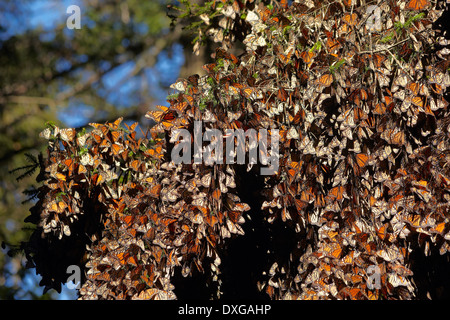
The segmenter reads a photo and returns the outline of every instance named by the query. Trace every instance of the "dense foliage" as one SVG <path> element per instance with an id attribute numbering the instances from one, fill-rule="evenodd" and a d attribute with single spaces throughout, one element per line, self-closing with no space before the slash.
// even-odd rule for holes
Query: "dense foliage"
<path id="1" fill-rule="evenodd" d="M 136 125 L 122 125 L 121 120 L 104 124 L 91 123 L 91 127 L 79 131 L 49 126 L 42 134 L 49 142 L 46 156 L 41 159 L 39 180 L 43 182 L 28 220 L 38 226 L 29 242 L 23 245 L 29 261 L 43 277 L 42 284 L 49 288 L 59 288 L 67 279 L 66 267 L 74 263 L 86 270 L 80 294 L 80 299 L 175 299 L 182 283 L 181 278 L 203 274 L 212 298 L 227 296 L 227 271 L 232 263 L 237 264 L 263 296 L 273 299 L 408 299 L 421 297 L 427 279 L 412 271 L 423 256 L 448 256 L 449 245 L 450 167 L 450 120 L 446 94 L 450 81 L 447 41 L 434 25 L 444 11 L 439 5 L 425 0 L 364 2 L 359 0 L 274 2 L 222 0 L 207 3 L 208 11 L 198 10 L 202 23 L 197 26 L 200 34 L 212 35 L 225 46 L 217 48 L 213 62 L 204 66 L 206 76 L 193 75 L 174 84 L 175 93 L 168 96 L 168 104 L 146 114 L 157 123 L 146 132 L 136 132 Z M 170 157 L 186 140 L 179 140 L 179 128 L 196 135 L 195 121 L 202 121 L 204 133 L 208 129 L 267 130 L 270 146 L 275 133 L 279 132 L 279 151 L 272 147 L 258 152 L 280 163 L 272 175 L 260 175 L 264 163 L 247 164 L 195 162 L 175 164 Z M 241 237 L 251 244 L 239 261 L 230 262 L 233 241 Z M 238 57 L 227 50 L 240 38 L 246 51 Z M 196 138 L 187 141 L 192 149 L 208 150 L 207 140 L 198 147 Z M 221 28 L 212 28 L 208 17 L 219 20 Z M 249 150 L 249 142 L 237 146 Z"/>

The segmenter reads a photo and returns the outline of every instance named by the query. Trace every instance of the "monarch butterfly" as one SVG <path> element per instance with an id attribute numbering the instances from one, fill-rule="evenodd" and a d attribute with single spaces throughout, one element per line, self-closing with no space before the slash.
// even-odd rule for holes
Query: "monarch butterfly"
<path id="1" fill-rule="evenodd" d="M 105 125 L 101 125 L 99 128 L 101 129 L 99 130 L 101 133 L 103 138 L 104 137 L 106 138 L 108 134 L 110 129 Z"/>
<path id="2" fill-rule="evenodd" d="M 312 190 L 312 187 L 308 188 L 310 189 L 304 190 L 302 191 L 300 196 L 300 200 L 304 201 L 306 203 L 312 203 L 314 201 L 315 197 L 315 196 Z"/>
<path id="3" fill-rule="evenodd" d="M 330 86 L 333 82 L 333 77 L 331 73 L 328 73 L 324 74 L 318 79 L 316 83 L 323 86 L 327 87 Z"/>
<path id="4" fill-rule="evenodd" d="M 299 169 L 299 163 L 294 161 L 293 161 L 288 164 L 288 169 L 287 171 L 289 184 L 291 184 L 293 180 L 294 180 Z"/>
<path id="5" fill-rule="evenodd" d="M 221 47 L 220 47 L 216 49 L 216 54 L 215 58 L 217 59 L 222 58 L 229 60 L 231 60 L 233 64 L 237 64 L 239 61 L 237 57 L 233 54 L 227 51 Z"/>
<path id="6" fill-rule="evenodd" d="M 110 135 L 112 139 L 108 139 L 112 142 L 117 142 L 122 135 L 123 134 L 119 131 L 110 131 L 109 134 Z"/>
<path id="7" fill-rule="evenodd" d="M 78 164 L 78 174 L 82 174 L 87 173 L 87 171 L 86 167 L 82 164 Z"/>
<path id="8" fill-rule="evenodd" d="M 120 124 L 123 120 L 123 117 L 121 117 L 117 119 L 112 123 L 107 123 L 106 125 L 111 128 L 114 129 L 118 129 Z"/>
<path id="9" fill-rule="evenodd" d="M 322 249 L 326 255 L 327 256 L 333 258 L 339 259 L 341 255 L 342 251 L 342 250 L 341 246 L 337 243 L 327 243 L 323 249 Z"/>
<path id="10" fill-rule="evenodd" d="M 363 168 L 366 164 L 369 159 L 369 157 L 365 154 L 361 154 L 363 153 L 359 154 L 358 154 L 355 156 L 357 164 L 359 168 Z"/>
<path id="11" fill-rule="evenodd" d="M 61 139 L 67 142 L 72 142 L 76 135 L 76 133 L 75 129 L 69 128 L 71 129 L 60 129 L 60 133 Z"/>
<path id="12" fill-rule="evenodd" d="M 221 172 L 219 173 L 224 176 L 220 178 L 219 182 L 219 186 L 222 193 L 227 193 L 228 191 L 228 187 L 233 188 L 237 187 L 236 186 L 233 176 L 224 174 Z M 225 182 L 223 181 L 224 179 L 225 181 Z"/>
<path id="13" fill-rule="evenodd" d="M 382 115 L 386 113 L 386 105 L 382 102 L 380 102 L 376 104 L 374 108 L 373 113 L 378 115 Z"/>
<path id="14" fill-rule="evenodd" d="M 283 102 L 287 100 L 288 96 L 288 95 L 285 89 L 281 87 L 278 90 L 277 97 L 279 100 Z"/>
<path id="15" fill-rule="evenodd" d="M 345 17 L 342 18 L 344 22 L 348 24 L 349 26 L 353 26 L 356 25 L 357 21 L 357 14 L 355 13 L 349 14 L 349 13 L 343 16 Z"/>
<path id="16" fill-rule="evenodd" d="M 67 207 L 67 204 L 63 201 L 53 201 L 50 206 L 49 211 L 51 211 L 55 212 L 59 214 L 63 213 Z"/>
<path id="17" fill-rule="evenodd" d="M 152 119 L 158 123 L 162 121 L 171 121 L 175 119 L 176 115 L 174 111 L 169 110 L 169 108 L 165 106 L 157 106 L 157 107 L 162 110 L 158 111 L 148 111 L 145 116 L 146 117 Z"/>
<path id="18" fill-rule="evenodd" d="M 436 83 L 432 83 L 434 84 L 431 84 L 431 88 L 433 91 L 435 93 L 439 95 L 443 94 L 444 92 L 443 87 L 440 85 Z"/>
<path id="19" fill-rule="evenodd" d="M 421 86 L 416 82 L 410 82 L 412 83 L 408 83 L 406 87 L 416 96 L 419 94 L 419 90 Z"/>
<path id="20" fill-rule="evenodd" d="M 130 167 L 133 168 L 134 171 L 140 171 L 140 170 L 142 167 L 143 163 L 139 160 L 135 159 L 137 160 L 134 160 L 130 163 Z"/>
<path id="21" fill-rule="evenodd" d="M 380 137 L 388 142 L 388 143 L 396 145 L 404 145 L 405 139 L 405 133 L 399 129 L 386 129 L 381 133 Z"/>
<path id="22" fill-rule="evenodd" d="M 170 88 L 173 89 L 177 90 L 181 92 L 184 92 L 186 90 L 188 83 L 187 83 L 188 81 L 184 79 L 182 79 L 170 85 Z"/>
<path id="23" fill-rule="evenodd" d="M 298 80 L 299 80 L 301 84 L 306 84 L 308 79 L 308 73 L 306 71 L 298 70 L 297 69 L 297 74 Z"/>
<path id="24" fill-rule="evenodd" d="M 199 180 L 198 183 L 199 181 L 201 185 L 208 188 L 211 184 L 212 178 L 212 174 L 211 172 L 207 172 L 209 173 L 203 175 Z"/>
<path id="25" fill-rule="evenodd" d="M 385 87 L 389 86 L 390 79 L 389 78 L 390 72 L 385 69 L 381 68 L 377 68 L 377 70 L 376 77 L 379 83 L 380 87 Z"/>
<path id="26" fill-rule="evenodd" d="M 243 88 L 243 93 L 246 98 L 249 99 L 262 99 L 263 96 L 261 92 L 260 92 L 256 89 L 252 87 L 248 87 L 244 89 Z"/>
<path id="27" fill-rule="evenodd" d="M 121 220 L 126 223 L 124 224 L 128 227 L 130 227 L 132 224 L 134 220 L 134 216 L 132 215 L 124 215 L 120 217 L 120 221 Z"/>
<path id="28" fill-rule="evenodd" d="M 151 288 L 144 291 L 141 291 L 137 297 L 135 296 L 133 296 L 132 300 L 149 300 L 151 299 L 158 294 L 161 290 L 155 288 Z"/>
<path id="29" fill-rule="evenodd" d="M 209 73 L 213 73 L 216 66 L 216 64 L 214 63 L 209 63 L 211 64 L 206 64 L 202 66 L 203 69 Z"/>
<path id="30" fill-rule="evenodd" d="M 220 189 L 215 189 L 212 193 L 212 198 L 217 201 L 219 201 L 221 197 L 221 193 Z"/>
<path id="31" fill-rule="evenodd" d="M 194 104 L 194 100 L 193 96 L 189 94 L 185 94 L 184 96 L 185 102 L 186 102 L 191 106 L 195 105 Z"/>
<path id="32" fill-rule="evenodd" d="M 206 215 L 204 218 L 206 222 L 209 226 L 214 227 L 215 224 L 218 223 L 219 219 L 218 218 L 215 214 L 211 212 L 211 213 Z"/>
<path id="33" fill-rule="evenodd" d="M 348 287 L 340 291 L 343 293 L 344 297 L 348 297 L 352 300 L 354 300 L 361 299 L 359 298 L 363 295 L 360 288 L 348 288 Z"/>
<path id="34" fill-rule="evenodd" d="M 163 153 L 162 155 L 163 150 L 161 146 L 157 145 L 155 148 L 151 148 L 147 149 L 144 153 L 145 155 L 150 156 L 155 158 L 159 158 L 163 157 Z"/>
<path id="35" fill-rule="evenodd" d="M 233 207 L 232 208 L 233 212 L 234 211 L 244 212 L 250 210 L 250 206 L 248 204 L 244 203 L 235 203 Z"/>
<path id="36" fill-rule="evenodd" d="M 118 155 L 119 154 L 124 150 L 122 145 L 118 144 L 119 143 L 115 143 L 111 145 L 111 149 L 114 155 Z"/>
<path id="37" fill-rule="evenodd" d="M 124 123 L 129 132 L 129 133 L 133 133 L 134 132 L 136 127 L 138 126 L 138 122 L 133 123 L 130 127 L 127 123 Z"/>
<path id="38" fill-rule="evenodd" d="M 433 196 L 428 190 L 423 190 L 425 189 L 419 188 L 411 187 L 411 191 L 415 192 L 421 199 L 427 203 L 428 203 Z"/>
<path id="39" fill-rule="evenodd" d="M 75 165 L 75 163 L 73 159 L 67 159 L 63 161 L 65 162 L 64 163 L 66 167 L 67 167 L 69 171 L 68 176 L 71 176 L 73 171 L 74 171 Z"/>
<path id="40" fill-rule="evenodd" d="M 52 176 L 58 180 L 61 181 L 66 181 L 66 176 L 63 174 L 55 171 L 54 174 L 52 171 Z"/>
<path id="41" fill-rule="evenodd" d="M 241 221 L 242 216 L 242 212 L 240 211 L 228 211 L 227 214 L 228 218 L 234 223 L 237 223 Z"/>
<path id="42" fill-rule="evenodd" d="M 412 0 L 407 4 L 406 9 L 410 10 L 414 10 L 417 11 L 422 10 L 429 6 L 429 4 L 430 4 L 428 0 Z"/>
<path id="43" fill-rule="evenodd" d="M 438 233 L 439 234 L 444 235 L 445 231 L 446 231 L 447 223 L 445 222 L 441 222 L 430 229 L 430 232 L 434 233 Z"/>
<path id="44" fill-rule="evenodd" d="M 101 143 L 103 140 L 102 136 L 97 134 L 93 132 L 92 132 L 91 136 L 92 136 L 97 144 Z"/>
<path id="45" fill-rule="evenodd" d="M 390 262 L 395 261 L 401 259 L 401 255 L 399 251 L 395 249 L 391 248 L 387 248 L 384 250 L 379 250 L 377 251 L 377 255 L 382 258 L 386 261 Z"/>
<path id="46" fill-rule="evenodd" d="M 177 201 L 180 195 L 178 193 L 176 188 L 168 189 L 169 188 L 165 188 L 161 190 L 161 199 L 164 201 L 168 201 L 173 202 Z"/>
<path id="47" fill-rule="evenodd" d="M 335 54 L 336 51 L 341 47 L 341 43 L 337 40 L 334 39 L 330 37 L 327 40 L 326 45 L 328 49 L 329 52 Z M 313 52 L 310 52 L 310 54 L 313 54 Z M 308 62 L 304 61 L 306 62 L 304 63 L 310 63 Z"/>
<path id="48" fill-rule="evenodd" d="M 240 91 L 236 86 L 232 85 L 230 86 L 228 86 L 228 90 L 230 94 L 235 96 L 239 95 Z"/>
<path id="49" fill-rule="evenodd" d="M 419 96 L 414 96 L 416 97 L 413 97 L 411 101 L 412 103 L 413 104 L 419 107 L 419 108 L 423 108 L 424 103 L 424 99 L 423 98 Z"/>
<path id="50" fill-rule="evenodd" d="M 124 251 L 117 253 L 115 256 L 118 261 L 121 265 L 126 265 L 128 257 L 129 257 L 129 253 L 125 251 Z"/>
<path id="51" fill-rule="evenodd" d="M 368 290 L 367 294 L 367 298 L 370 300 L 378 300 L 379 298 L 379 294 L 378 290 L 372 291 L 373 290 Z"/>
<path id="52" fill-rule="evenodd" d="M 103 139 L 99 146 L 101 148 L 106 148 L 110 147 L 111 143 L 108 141 L 106 140 L 108 139 Z"/>
<path id="53" fill-rule="evenodd" d="M 51 129 L 49 128 L 44 129 L 41 133 L 40 131 L 39 137 L 47 139 L 47 140 L 51 138 L 49 137 L 52 137 L 53 133 Z"/>
<path id="54" fill-rule="evenodd" d="M 111 279 L 111 277 L 109 273 L 105 271 L 101 272 L 96 271 L 99 273 L 93 274 L 92 273 L 91 278 L 95 280 L 105 281 L 109 282 Z"/>
<path id="55" fill-rule="evenodd" d="M 351 280 L 353 284 L 358 284 L 358 283 L 362 282 L 363 278 L 361 275 L 357 274 L 352 274 L 350 277 Z"/>
<path id="56" fill-rule="evenodd" d="M 354 103 L 359 107 L 361 104 L 361 100 L 365 102 L 368 98 L 368 94 L 366 90 L 364 89 L 356 89 L 348 96 L 348 100 L 353 102 Z"/>
<path id="57" fill-rule="evenodd" d="M 271 17 L 272 11 L 268 8 L 265 6 L 262 7 L 264 8 L 258 11 L 258 12 L 260 16 L 262 21 L 265 22 L 266 22 L 269 17 Z"/>
<path id="58" fill-rule="evenodd" d="M 354 260 L 354 252 L 356 251 L 350 251 L 348 254 L 341 259 L 341 263 L 345 265 L 346 264 L 352 264 Z"/>
<path id="59" fill-rule="evenodd" d="M 291 46 L 290 45 L 284 54 L 280 52 L 278 55 L 278 57 L 283 63 L 283 64 L 287 65 L 290 61 L 293 54 L 295 50 L 295 47 Z"/>
<path id="60" fill-rule="evenodd" d="M 199 76 L 200 75 L 196 74 L 188 77 L 187 79 L 191 85 L 190 88 L 190 94 L 194 94 L 198 92 L 198 88 Z"/>
<path id="61" fill-rule="evenodd" d="M 384 55 L 375 53 L 372 57 L 373 60 L 376 67 L 379 68 L 383 65 L 381 64 L 388 58 Z"/>
<path id="62" fill-rule="evenodd" d="M 378 229 L 376 231 L 377 236 L 381 239 L 384 240 L 386 237 L 388 233 L 388 224 L 386 223 Z"/>
<path id="63" fill-rule="evenodd" d="M 342 200 L 344 196 L 345 187 L 343 186 L 339 186 L 332 188 L 330 191 L 330 195 L 331 197 L 336 199 L 337 200 Z"/>
<path id="64" fill-rule="evenodd" d="M 434 69 L 431 69 L 431 75 L 430 73 L 428 82 L 431 84 L 436 83 L 444 87 L 449 87 L 450 85 L 450 76 L 448 73 L 448 72 L 443 73 L 438 71 L 435 67 Z"/>
<path id="65" fill-rule="evenodd" d="M 242 228 L 239 224 L 232 222 L 232 220 L 227 218 L 226 223 L 228 231 L 232 234 L 244 235 L 245 234 Z"/>
<path id="66" fill-rule="evenodd" d="M 188 101 L 185 101 L 178 103 L 172 108 L 181 114 L 183 114 L 185 110 L 188 105 Z M 167 118 L 163 120 L 174 120 L 172 119 L 167 119 Z M 192 102 L 193 102 L 193 98 L 191 97 L 192 98 Z"/>

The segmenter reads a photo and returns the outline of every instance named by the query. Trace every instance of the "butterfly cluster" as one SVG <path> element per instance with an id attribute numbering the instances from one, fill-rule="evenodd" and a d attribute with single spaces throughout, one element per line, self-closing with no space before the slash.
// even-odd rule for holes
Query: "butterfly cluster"
<path id="1" fill-rule="evenodd" d="M 444 10 L 425 0 L 383 1 L 374 9 L 357 0 L 327 1 L 309 1 L 289 3 L 285 0 L 269 7 L 250 0 L 253 10 L 235 4 L 232 8 L 250 30 L 243 38 L 246 51 L 238 57 L 221 47 L 216 50 L 213 62 L 204 66 L 205 76 L 194 75 L 173 84 L 176 93 L 168 97 L 169 106 L 161 106 L 145 115 L 157 123 L 145 134 L 137 135 L 136 125 L 121 127 L 121 118 L 114 123 L 91 124 L 91 130 L 78 133 L 71 129 L 48 128 L 41 134 L 49 140 L 48 154 L 40 173 L 44 182 L 29 220 L 38 226 L 26 248 L 29 259 L 43 277 L 43 285 L 54 287 L 64 280 L 56 275 L 62 263 L 49 266 L 68 243 L 73 244 L 70 262 L 84 266 L 86 278 L 80 292 L 81 299 L 175 299 L 177 290 L 170 281 L 176 271 L 188 278 L 195 271 L 206 273 L 221 288 L 221 251 L 229 238 L 243 236 L 243 226 L 252 218 L 245 213 L 255 209 L 267 225 L 281 224 L 295 235 L 296 242 L 286 260 L 273 253 L 269 253 L 263 274 L 255 285 L 272 299 L 410 299 L 415 297 L 416 289 L 411 268 L 411 252 L 418 249 L 427 255 L 434 249 L 445 255 L 449 250 L 450 160 L 450 119 L 446 95 L 450 82 L 448 41 L 432 27 Z M 176 164 L 171 160 L 171 153 L 179 143 L 178 128 L 196 135 L 194 121 L 202 121 L 203 129 L 279 131 L 279 150 L 258 150 L 279 159 L 279 167 L 273 174 L 263 177 L 263 186 L 259 193 L 260 208 L 252 208 L 241 199 L 241 184 L 250 189 L 237 173 L 260 167 L 261 163 L 200 163 L 195 162 Z M 192 139 L 191 148 L 204 151 L 207 145 Z M 251 146 L 249 141 L 236 146 L 248 151 Z M 371 282 L 376 275 L 376 286 Z"/>

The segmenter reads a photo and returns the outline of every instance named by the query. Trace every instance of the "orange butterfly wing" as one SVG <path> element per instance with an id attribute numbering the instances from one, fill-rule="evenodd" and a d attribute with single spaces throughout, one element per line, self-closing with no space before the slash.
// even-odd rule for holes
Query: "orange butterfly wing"
<path id="1" fill-rule="evenodd" d="M 319 78 L 317 83 L 326 87 L 330 86 L 331 85 L 333 81 L 333 77 L 332 74 L 328 74 L 328 73 L 323 75 Z"/>
<path id="2" fill-rule="evenodd" d="M 414 10 L 417 11 L 422 10 L 429 6 L 429 4 L 430 4 L 428 0 L 411 0 L 406 7 L 406 9 L 410 10 Z"/>
<path id="3" fill-rule="evenodd" d="M 363 168 L 366 164 L 369 159 L 369 157 L 365 154 L 360 153 L 362 154 L 357 154 L 356 157 L 357 165 L 361 168 Z"/>

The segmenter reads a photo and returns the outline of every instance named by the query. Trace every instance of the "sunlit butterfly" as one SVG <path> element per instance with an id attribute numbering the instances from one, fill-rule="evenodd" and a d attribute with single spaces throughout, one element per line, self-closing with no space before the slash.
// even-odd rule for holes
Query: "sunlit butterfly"
<path id="1" fill-rule="evenodd" d="M 244 95 L 247 99 L 261 99 L 263 96 L 261 92 L 255 88 L 251 87 L 248 87 L 242 90 Z"/>
<path id="2" fill-rule="evenodd" d="M 405 141 L 405 133 L 399 129 L 385 129 L 381 134 L 381 138 L 387 141 L 388 143 L 401 146 L 404 145 Z"/>
<path id="3" fill-rule="evenodd" d="M 111 145 L 111 149 L 114 155 L 118 155 L 124 150 L 122 145 L 117 143 L 115 143 Z"/>
<path id="4" fill-rule="evenodd" d="M 337 200 L 342 200 L 344 196 L 345 188 L 344 186 L 338 186 L 331 189 L 329 195 Z"/>
<path id="5" fill-rule="evenodd" d="M 429 4 L 430 4 L 428 0 L 410 0 L 406 7 L 406 9 L 410 10 L 414 10 L 417 11 L 422 10 L 429 6 Z"/>
<path id="6" fill-rule="evenodd" d="M 123 120 L 123 117 L 121 117 L 115 120 L 115 121 L 111 123 L 107 123 L 107 126 L 113 129 L 118 129 L 120 124 Z"/>
<path id="7" fill-rule="evenodd" d="M 361 173 L 361 169 L 365 167 L 369 159 L 369 157 L 365 154 L 361 153 L 355 155 L 356 162 L 356 166 L 353 166 L 354 171 L 356 175 L 360 175 Z"/>
<path id="8" fill-rule="evenodd" d="M 60 135 L 61 139 L 67 142 L 72 142 L 76 135 L 76 133 L 75 129 L 61 129 L 60 131 Z"/>
<path id="9" fill-rule="evenodd" d="M 307 64 L 311 63 L 312 59 L 316 55 L 315 52 L 312 52 L 308 50 L 307 50 L 300 53 L 300 58 L 302 58 L 303 62 Z"/>
<path id="10" fill-rule="evenodd" d="M 351 13 L 346 13 L 348 14 L 345 14 L 343 18 L 342 18 L 344 22 L 351 26 L 352 26 L 356 25 L 357 21 L 357 14 L 355 13 L 349 14 Z"/>
<path id="11" fill-rule="evenodd" d="M 159 123 L 159 122 L 164 121 L 171 121 L 175 119 L 176 118 L 176 114 L 167 107 L 165 106 L 156 106 L 161 110 L 153 111 L 149 111 L 146 113 L 146 117 L 154 120 Z"/>
<path id="12" fill-rule="evenodd" d="M 318 80 L 317 78 L 316 84 L 318 84 L 326 87 L 330 86 L 333 82 L 333 77 L 331 73 L 325 73 L 327 74 L 323 74 Z"/>
<path id="13" fill-rule="evenodd" d="M 68 176 L 71 176 L 75 168 L 75 163 L 73 159 L 66 159 L 65 161 L 64 159 L 64 164 L 65 164 L 69 171 Z"/>
<path id="14" fill-rule="evenodd" d="M 138 126 L 138 122 L 134 122 L 130 127 L 126 122 L 124 123 L 129 132 L 130 133 L 134 132 L 136 127 Z"/>
<path id="15" fill-rule="evenodd" d="M 63 201 L 53 201 L 50 206 L 49 211 L 51 211 L 55 212 L 59 214 L 63 213 L 67 207 L 67 204 Z"/>
<path id="16" fill-rule="evenodd" d="M 342 251 L 342 247 L 337 243 L 328 243 L 327 245 L 326 243 L 322 250 L 324 251 L 326 255 L 332 258 L 340 259 Z"/>
<path id="17" fill-rule="evenodd" d="M 279 52 L 278 57 L 285 65 L 288 64 L 291 60 L 291 58 L 294 52 L 295 48 L 293 47 L 289 47 L 286 51 L 285 53 L 280 53 Z"/>

